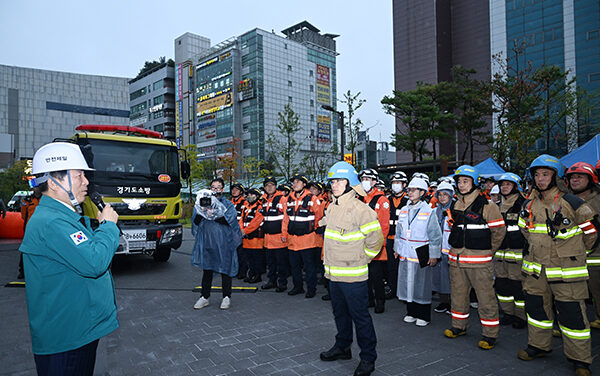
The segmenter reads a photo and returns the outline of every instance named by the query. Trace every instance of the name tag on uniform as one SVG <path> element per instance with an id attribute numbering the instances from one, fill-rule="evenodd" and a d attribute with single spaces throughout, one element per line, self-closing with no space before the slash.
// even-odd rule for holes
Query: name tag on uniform
<path id="1" fill-rule="evenodd" d="M 81 231 L 79 231 L 77 232 L 70 235 L 70 236 L 75 245 L 78 245 L 88 240 L 87 236 Z"/>

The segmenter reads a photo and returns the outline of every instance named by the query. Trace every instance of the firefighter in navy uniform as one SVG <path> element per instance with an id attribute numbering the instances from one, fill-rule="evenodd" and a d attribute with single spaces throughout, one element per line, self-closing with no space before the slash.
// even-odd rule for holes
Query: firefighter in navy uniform
<path id="1" fill-rule="evenodd" d="M 479 179 L 479 173 L 475 167 L 468 165 L 463 165 L 456 170 L 454 177 L 458 186 L 457 199 L 451 205 L 449 218 L 453 223 L 448 240 L 451 248 L 448 254 L 450 268 L 452 328 L 444 330 L 444 335 L 449 338 L 454 338 L 466 334 L 469 315 L 469 295 L 472 287 L 475 291 L 479 302 L 478 311 L 482 328 L 482 337 L 478 344 L 481 349 L 488 350 L 494 348 L 499 332 L 499 322 L 498 305 L 493 288 L 493 271 L 492 260 L 494 251 L 498 250 L 506 232 L 504 221 L 497 206 L 482 195 L 477 186 Z"/>
<path id="2" fill-rule="evenodd" d="M 399 214 L 401 208 L 407 204 L 408 200 L 406 196 L 405 188 L 408 182 L 406 174 L 401 171 L 396 171 L 390 176 L 391 194 L 388 196 L 390 216 L 389 221 L 389 231 L 386 241 L 387 263 L 387 284 L 390 292 L 386 294 L 386 299 L 396 298 L 398 271 L 398 265 L 399 261 L 393 249 L 397 222 Z"/>
<path id="3" fill-rule="evenodd" d="M 389 210 L 390 204 L 383 191 L 376 187 L 379 177 L 377 171 L 373 169 L 362 170 L 359 175 L 363 189 L 367 194 L 360 199 L 375 211 L 383 233 L 384 239 L 388 236 L 390 224 L 390 214 Z M 388 258 L 386 249 L 383 247 L 369 265 L 369 276 L 368 280 L 369 292 L 369 306 L 374 306 L 374 313 L 383 313 L 385 310 L 385 293 L 384 276 L 387 269 L 387 262 Z"/>
<path id="4" fill-rule="evenodd" d="M 287 290 L 287 279 L 289 272 L 289 262 L 287 245 L 283 240 L 282 229 L 282 225 L 284 214 L 284 206 L 287 199 L 284 194 L 276 189 L 277 185 L 276 179 L 272 176 L 268 176 L 263 180 L 263 185 L 265 192 L 262 202 L 261 214 L 263 215 L 264 249 L 265 248 L 267 263 L 267 274 L 268 282 L 260 287 L 265 290 L 275 288 L 277 292 L 283 292 Z"/>
<path id="5" fill-rule="evenodd" d="M 598 185 L 598 178 L 594 172 L 594 167 L 589 164 L 583 162 L 579 162 L 572 165 L 566 172 L 567 182 L 571 191 L 590 205 L 596 215 L 600 214 L 600 188 Z M 589 274 L 588 287 L 592 296 L 595 318 L 590 324 L 591 328 L 600 329 L 600 245 L 587 251 L 587 266 Z"/>
<path id="6" fill-rule="evenodd" d="M 558 186 L 558 179 L 563 177 L 563 166 L 557 158 L 544 154 L 536 158 L 531 164 L 529 170 L 533 178 L 533 189 L 529 198 L 524 204 L 519 217 L 519 225 L 529 244 L 528 252 L 524 255 L 522 270 L 526 275 L 524 283 L 525 303 L 528 325 L 528 347 L 518 352 L 518 357 L 524 361 L 544 356 L 552 350 L 552 332 L 554 320 L 553 304 L 556 310 L 559 327 L 562 333 L 563 347 L 567 359 L 573 363 L 575 368 L 575 375 L 583 376 L 591 374 L 589 368 L 592 361 L 590 325 L 586 316 L 585 300 L 588 296 L 587 280 L 589 275 L 586 265 L 586 251 L 595 245 L 598 224 L 591 207 L 578 197 L 567 193 Z"/>
<path id="7" fill-rule="evenodd" d="M 243 238 L 242 242 L 243 252 L 248 258 L 249 267 L 248 276 L 244 281 L 250 283 L 257 283 L 262 280 L 261 276 L 265 271 L 265 266 L 266 262 L 265 253 L 263 249 L 264 239 L 262 227 L 263 221 L 263 216 L 260 211 L 262 206 L 261 191 L 255 188 L 251 188 L 246 191 L 247 197 L 239 223 L 242 231 Z"/>
<path id="8" fill-rule="evenodd" d="M 503 315 L 500 320 L 500 325 L 511 325 L 517 329 L 526 328 L 525 303 L 522 285 L 523 277 L 521 273 L 521 268 L 523 257 L 523 250 L 527 244 L 518 226 L 518 217 L 525 199 L 520 192 L 521 178 L 513 173 L 504 173 L 498 180 L 501 198 L 500 211 L 504 219 L 507 230 L 506 235 L 499 250 L 494 255 L 495 287 L 496 293 Z"/>
<path id="9" fill-rule="evenodd" d="M 304 265 L 307 288 L 305 298 L 313 298 L 316 294 L 317 279 L 316 274 L 316 254 L 319 250 L 322 243 L 322 237 L 315 231 L 323 214 L 319 199 L 307 190 L 308 178 L 302 174 L 292 176 L 293 191 L 288 197 L 284 209 L 284 217 L 282 227 L 283 237 L 288 246 L 293 286 L 292 290 L 288 291 L 288 295 L 295 295 L 303 293 L 302 263 Z"/>
<path id="10" fill-rule="evenodd" d="M 236 183 L 230 187 L 231 196 L 231 201 L 235 208 L 237 215 L 237 221 L 240 221 L 242 212 L 246 201 L 244 197 L 244 188 L 242 184 Z M 237 277 L 239 279 L 244 279 L 248 277 L 247 275 L 249 266 L 247 257 L 243 250 L 242 245 L 240 245 L 237 250 L 237 252 L 239 263 L 239 269 Z"/>

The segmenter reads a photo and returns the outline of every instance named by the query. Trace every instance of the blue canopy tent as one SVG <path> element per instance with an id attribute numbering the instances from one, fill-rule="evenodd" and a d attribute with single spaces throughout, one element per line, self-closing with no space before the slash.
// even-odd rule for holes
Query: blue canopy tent
<path id="1" fill-rule="evenodd" d="M 567 168 L 577 162 L 585 162 L 591 164 L 593 167 L 600 158 L 600 133 L 591 139 L 583 145 L 578 148 L 570 153 L 560 158 L 560 162 Z"/>
<path id="2" fill-rule="evenodd" d="M 497 180 L 501 175 L 505 173 L 505 170 L 500 166 L 490 157 L 485 160 L 474 166 L 478 169 L 479 173 L 482 178 L 486 178 L 491 177 Z"/>

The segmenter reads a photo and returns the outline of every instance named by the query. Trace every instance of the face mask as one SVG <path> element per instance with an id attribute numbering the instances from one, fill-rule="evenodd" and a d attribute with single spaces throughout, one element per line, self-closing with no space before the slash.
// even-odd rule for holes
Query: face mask
<path id="1" fill-rule="evenodd" d="M 402 190 L 402 184 L 393 184 L 392 183 L 391 188 L 394 193 L 400 193 Z"/>
<path id="2" fill-rule="evenodd" d="M 371 185 L 371 181 L 365 180 L 366 181 L 362 181 L 361 184 L 363 188 L 366 192 L 368 192 L 372 189 Z"/>

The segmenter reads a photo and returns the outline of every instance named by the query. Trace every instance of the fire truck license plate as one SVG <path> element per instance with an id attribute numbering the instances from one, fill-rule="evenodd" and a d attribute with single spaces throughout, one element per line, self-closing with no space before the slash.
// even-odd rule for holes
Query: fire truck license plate
<path id="1" fill-rule="evenodd" d="M 125 238 L 129 241 L 135 241 L 133 242 L 141 241 L 145 241 L 146 239 L 146 231 L 147 230 L 144 229 L 140 230 L 124 230 L 122 231 Z"/>

